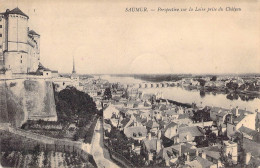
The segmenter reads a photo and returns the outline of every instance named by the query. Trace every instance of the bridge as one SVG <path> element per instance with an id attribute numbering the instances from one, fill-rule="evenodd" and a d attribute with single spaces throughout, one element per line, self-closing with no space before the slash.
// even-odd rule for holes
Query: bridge
<path id="1" fill-rule="evenodd" d="M 173 83 L 174 82 L 163 82 L 157 83 L 143 82 L 145 83 L 139 83 L 129 84 L 125 85 L 128 87 L 139 88 L 164 88 L 171 87 Z"/>

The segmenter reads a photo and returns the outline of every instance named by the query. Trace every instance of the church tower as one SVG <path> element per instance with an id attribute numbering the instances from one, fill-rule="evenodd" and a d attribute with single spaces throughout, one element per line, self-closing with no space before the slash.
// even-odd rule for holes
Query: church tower
<path id="1" fill-rule="evenodd" d="M 73 68 L 71 76 L 71 79 L 74 80 L 78 81 L 79 79 L 79 77 L 76 73 L 75 64 L 74 55 L 73 58 Z"/>
<path id="2" fill-rule="evenodd" d="M 75 62 L 74 57 L 73 55 L 73 67 L 72 74 L 76 74 L 75 66 Z"/>

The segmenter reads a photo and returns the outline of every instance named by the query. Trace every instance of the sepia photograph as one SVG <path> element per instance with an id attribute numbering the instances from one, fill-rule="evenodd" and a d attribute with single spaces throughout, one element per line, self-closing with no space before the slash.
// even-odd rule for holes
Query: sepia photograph
<path id="1" fill-rule="evenodd" d="M 0 168 L 161 168 L 260 168 L 260 0 L 247 1 L 223 0 L 118 0 L 0 0 Z"/>

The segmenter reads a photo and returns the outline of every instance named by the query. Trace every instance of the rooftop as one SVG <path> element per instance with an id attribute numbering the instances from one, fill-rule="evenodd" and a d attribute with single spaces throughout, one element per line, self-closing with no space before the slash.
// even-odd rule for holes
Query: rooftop
<path id="1" fill-rule="evenodd" d="M 260 133 L 255 130 L 253 130 L 249 128 L 243 126 L 239 128 L 239 131 L 246 134 L 252 136 L 256 136 L 254 135 L 260 134 Z"/>
<path id="2" fill-rule="evenodd" d="M 203 136 L 203 134 L 199 129 L 197 126 L 192 126 L 190 127 L 180 127 L 179 130 L 179 134 L 186 134 L 190 133 L 190 135 L 194 137 L 195 136 Z"/>
<path id="3" fill-rule="evenodd" d="M 24 16 L 28 18 L 30 17 L 23 12 L 17 7 L 15 8 L 14 9 L 10 11 L 8 8 L 5 13 L 1 13 L 4 14 L 16 14 Z"/>
<path id="4" fill-rule="evenodd" d="M 36 35 L 41 36 L 33 30 L 31 30 L 30 29 L 29 34 L 34 35 Z"/>

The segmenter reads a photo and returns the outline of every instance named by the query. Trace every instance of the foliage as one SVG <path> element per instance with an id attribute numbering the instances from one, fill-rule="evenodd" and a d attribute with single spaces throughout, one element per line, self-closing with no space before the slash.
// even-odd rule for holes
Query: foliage
<path id="1" fill-rule="evenodd" d="M 88 122 L 91 117 L 89 117 L 97 113 L 97 110 L 96 105 L 92 98 L 87 94 L 83 92 L 77 90 L 76 88 L 72 87 L 67 87 L 67 88 L 59 92 L 55 92 L 55 96 L 56 108 L 59 122 L 60 121 L 62 121 L 66 123 L 73 120 L 75 118 L 80 120 L 85 123 L 86 122 Z"/>
<path id="2" fill-rule="evenodd" d="M 223 167 L 228 167 L 229 165 L 228 157 L 225 155 L 224 147 L 222 145 L 220 152 L 219 151 L 220 157 L 220 159 L 221 163 L 225 166 Z"/>
<path id="3" fill-rule="evenodd" d="M 200 90 L 200 97 L 203 98 L 204 98 L 206 94 L 204 90 Z"/>
<path id="4" fill-rule="evenodd" d="M 216 81 L 217 80 L 217 76 L 213 76 L 210 80 L 211 81 Z"/>
<path id="5" fill-rule="evenodd" d="M 210 116 L 210 114 L 209 109 L 203 108 L 205 109 L 195 111 L 193 112 L 194 114 L 192 118 L 195 122 L 201 122 L 205 121 L 203 122 L 210 121 L 211 121 Z"/>
<path id="6" fill-rule="evenodd" d="M 44 167 L 50 167 L 49 163 L 48 152 L 46 151 L 44 151 L 44 155 L 43 164 Z"/>
<path id="7" fill-rule="evenodd" d="M 214 144 L 217 142 L 217 137 L 215 133 L 214 132 L 210 132 L 212 133 L 209 133 L 208 139 L 209 143 Z"/>
<path id="8" fill-rule="evenodd" d="M 36 145 L 33 150 L 32 153 L 32 160 L 31 158 L 30 166 L 34 167 L 38 166 L 38 160 L 40 153 L 40 145 Z"/>
<path id="9" fill-rule="evenodd" d="M 206 81 L 202 79 L 197 79 L 200 84 L 200 86 L 204 87 L 206 83 Z"/>
<path id="10" fill-rule="evenodd" d="M 195 142 L 197 147 L 207 147 L 209 143 L 209 141 L 202 136 L 196 136 L 194 140 L 194 142 Z"/>
<path id="11" fill-rule="evenodd" d="M 239 87 L 238 84 L 232 81 L 231 81 L 226 84 L 226 85 L 228 89 L 235 90 L 235 92 L 238 88 Z"/>
<path id="12" fill-rule="evenodd" d="M 110 100 L 112 98 L 112 94 L 110 88 L 106 88 L 104 92 L 103 99 L 106 100 Z"/>
<path id="13" fill-rule="evenodd" d="M 122 98 L 124 98 L 128 99 L 129 98 L 129 94 L 127 89 L 125 90 L 124 91 L 124 92 L 122 96 Z"/>

